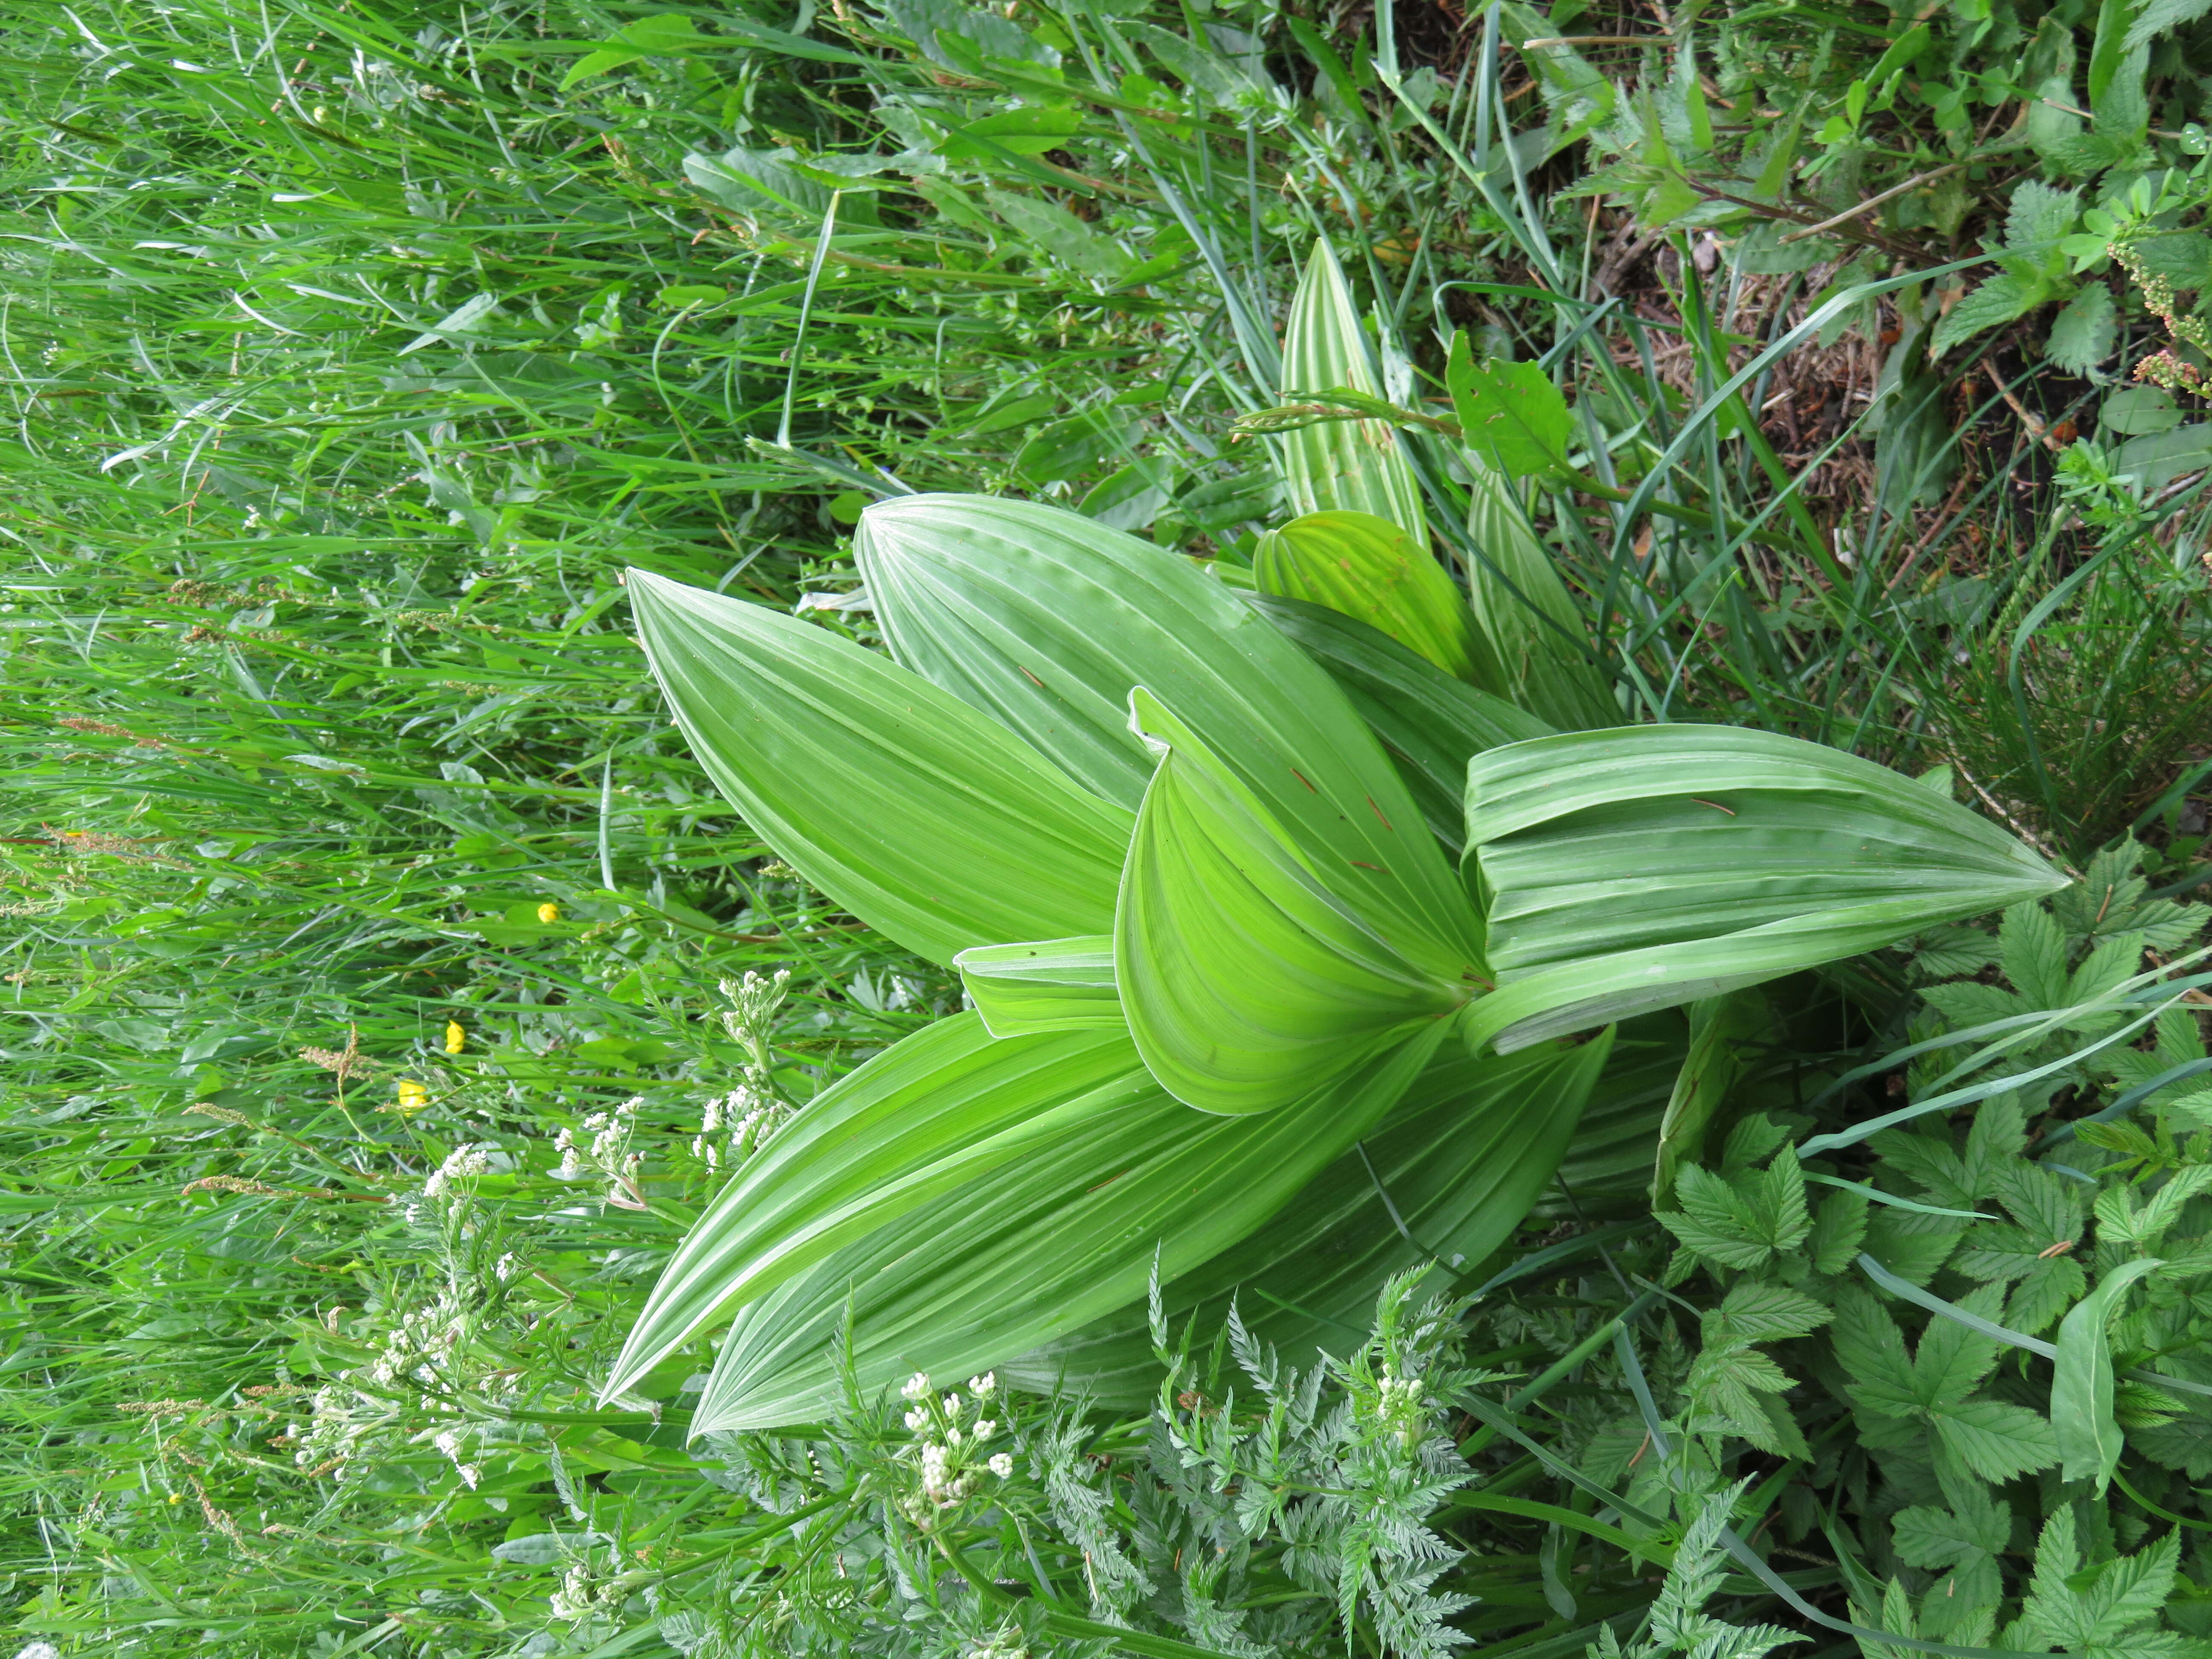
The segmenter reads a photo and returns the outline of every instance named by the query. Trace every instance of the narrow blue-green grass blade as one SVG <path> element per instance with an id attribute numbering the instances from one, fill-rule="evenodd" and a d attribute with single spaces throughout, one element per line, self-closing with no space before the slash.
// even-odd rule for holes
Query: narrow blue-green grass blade
<path id="1" fill-rule="evenodd" d="M 2056 890 L 2065 880 L 2014 837 L 1909 779 L 1853 756 L 1776 734 L 1735 727 L 1673 726 L 1569 733 L 1478 754 L 1469 763 L 1467 867 L 1489 897 L 1490 957 L 1500 989 L 1469 1013 L 1469 1041 L 1520 1042 L 1729 990 L 1887 944 L 1938 922 L 1990 911 Z"/>
<path id="2" fill-rule="evenodd" d="M 1144 1296 L 1155 1268 L 1169 1284 L 1251 1233 L 1384 1118 L 1435 1054 L 1444 1029 L 1438 1025 L 1277 1113 L 1233 1117 L 1194 1112 L 1155 1085 L 1134 1092 L 837 1252 L 739 1312 L 693 1419 L 694 1431 L 773 1427 L 820 1419 L 842 1400 L 842 1332 L 851 1327 L 850 1360 L 861 1389 L 872 1393 L 916 1370 L 951 1379 L 1006 1363 Z"/>
<path id="3" fill-rule="evenodd" d="M 1379 1287 L 1392 1275 L 1427 1259 L 1451 1275 L 1475 1267 L 1512 1235 L 1574 1141 L 1583 1105 L 1607 1060 L 1610 1034 L 1586 1044 L 1540 1048 L 1504 1058 L 1471 1055 L 1454 1044 L 1437 1055 L 1388 1119 L 1357 1148 L 1330 1164 L 1260 1231 L 1164 1289 L 1163 1310 L 1176 1328 L 1195 1315 L 1201 1330 L 1218 1328 L 1234 1304 L 1250 1332 L 1298 1367 L 1364 1338 Z M 1142 1301 L 1018 1359 L 1004 1374 L 1045 1389 L 1064 1378 L 1103 1402 L 1139 1405 L 1158 1390 L 1147 1304 Z"/>
<path id="4" fill-rule="evenodd" d="M 1469 757 L 1480 750 L 1552 733 L 1553 727 L 1511 702 L 1454 678 L 1380 630 L 1334 610 L 1307 601 L 1247 590 L 1238 595 L 1268 619 L 1328 674 L 1388 751 L 1433 834 L 1455 856 L 1463 842 L 1465 769 Z"/>
<path id="5" fill-rule="evenodd" d="M 1345 902 L 1255 798 L 1183 724 L 1139 687 L 1131 694 L 1132 722 L 1160 751 L 1160 764 L 1139 811 L 1123 876 L 1115 927 L 1114 967 L 1131 1034 L 1152 1073 L 1176 1097 L 1206 1112 L 1246 1113 L 1283 1107 L 1421 1024 L 1447 1018 L 1473 992 L 1474 963 L 1449 979 L 1425 970 Z"/>
<path id="6" fill-rule="evenodd" d="M 1389 757 L 1324 672 L 1229 590 L 1164 550 L 1060 509 L 981 496 L 922 495 L 877 503 L 864 512 L 854 546 L 894 656 L 1015 732 L 1090 791 L 1133 808 L 1152 778 L 1153 757 L 1127 724 L 1128 693 L 1140 683 L 1168 705 L 1241 780 L 1356 910 L 1405 950 L 1439 966 L 1480 951 L 1480 927 Z M 1097 930 L 1072 927 L 1006 935 L 993 943 Z"/>
<path id="7" fill-rule="evenodd" d="M 670 707 L 702 764 L 754 830 L 818 890 L 900 944 L 942 962 L 969 945 L 1106 931 L 1133 817 L 1079 788 L 1016 738 L 955 697 L 846 639 L 775 611 L 634 570 L 628 579 L 645 647 Z"/>
<path id="8" fill-rule="evenodd" d="M 1112 936 L 1093 935 L 1062 939 L 1025 942 L 969 949 L 954 959 L 972 1004 L 994 1036 L 1006 1037 L 1054 1030 L 1096 1029 L 1122 1030 L 1126 1025 L 1115 980 Z"/>

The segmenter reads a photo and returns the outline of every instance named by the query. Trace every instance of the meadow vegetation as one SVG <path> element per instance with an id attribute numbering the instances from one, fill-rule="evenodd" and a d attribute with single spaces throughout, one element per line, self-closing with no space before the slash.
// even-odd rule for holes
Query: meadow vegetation
<path id="1" fill-rule="evenodd" d="M 580 3 L 97 2 L 7 14 L 0 320 L 11 421 L 0 436 L 0 1492 L 9 1635 L 24 1654 L 1200 1656 L 1949 1654 L 2197 1655 L 2212 1632 L 2212 1152 L 2208 516 L 2212 23 L 2203 0 L 1436 6 L 927 0 L 671 10 Z M 1805 740 L 1889 768 L 1864 807 L 2014 850 L 2021 886 L 1895 914 L 1841 945 L 1523 1048 L 1498 1104 L 1453 1072 L 1328 1169 L 1328 1221 L 1232 1266 L 1182 1276 L 1170 1228 L 1062 1269 L 1122 1286 L 1113 1323 L 910 1377 L 856 1294 L 802 1356 L 825 1381 L 802 1418 L 714 1382 L 714 1323 L 638 1322 L 720 1196 L 799 1156 L 809 1105 L 901 1042 L 937 1042 L 994 994 L 953 923 L 890 920 L 780 833 L 703 731 L 734 681 L 687 703 L 670 665 L 678 611 L 930 672 L 891 593 L 898 502 L 942 491 L 1013 498 L 1245 616 L 1385 742 L 1407 843 L 1490 903 L 1520 878 L 1462 800 L 1470 755 L 1607 726 Z M 1148 728 L 1207 807 L 1212 737 L 1170 703 Z M 1148 1065 L 1185 1039 L 1122 986 Z M 1665 877 L 1677 818 L 1626 821 Z M 891 1255 L 864 1232 L 836 1273 Z"/>

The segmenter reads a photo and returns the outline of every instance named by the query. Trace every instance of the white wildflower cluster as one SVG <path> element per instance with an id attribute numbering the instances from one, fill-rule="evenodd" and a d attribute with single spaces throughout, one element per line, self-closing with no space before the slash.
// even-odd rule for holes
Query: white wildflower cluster
<path id="1" fill-rule="evenodd" d="M 691 1144 L 691 1151 L 712 1170 L 738 1165 L 757 1150 L 792 1114 L 789 1105 L 749 1081 L 740 1085 L 726 1096 L 709 1099 L 704 1105 L 701 1131 Z"/>
<path id="2" fill-rule="evenodd" d="M 721 979 L 719 988 L 732 1006 L 722 1015 L 724 1025 L 732 1040 L 744 1044 L 753 1051 L 755 1066 L 763 1073 L 769 1066 L 768 1042 L 773 1031 L 775 1018 L 787 994 L 790 975 L 788 969 L 781 969 L 770 978 L 748 969 L 740 980 Z"/>
<path id="3" fill-rule="evenodd" d="M 425 1383 L 433 1382 L 471 1333 L 473 1310 L 449 1287 L 431 1303 L 405 1313 L 392 1328 L 377 1358 L 368 1368 L 368 1377 L 378 1385 L 390 1387 L 408 1377 Z"/>
<path id="4" fill-rule="evenodd" d="M 982 1469 L 1002 1480 L 1012 1476 L 1015 1464 L 1011 1451 L 991 1452 L 987 1449 L 1000 1426 L 995 1419 L 984 1415 L 998 1387 L 993 1372 L 969 1379 L 967 1400 L 956 1390 L 938 1396 L 928 1375 L 917 1371 L 900 1390 L 910 1405 L 902 1421 L 916 1438 L 914 1445 L 900 1452 L 900 1459 L 918 1469 L 921 1491 L 902 1504 L 909 1516 L 927 1527 L 934 1510 L 950 1507 L 974 1493 Z"/>
<path id="5" fill-rule="evenodd" d="M 482 1467 L 466 1461 L 463 1455 L 463 1441 L 460 1433 L 453 1429 L 447 1429 L 435 1436 L 433 1441 L 434 1447 L 452 1462 L 465 1486 L 473 1491 L 478 1485 L 483 1474 Z"/>
<path id="6" fill-rule="evenodd" d="M 473 1179 L 489 1172 L 489 1162 L 486 1149 L 465 1144 L 451 1152 L 425 1183 L 422 1192 L 425 1199 L 441 1200 L 453 1196 L 455 1182 Z"/>
<path id="7" fill-rule="evenodd" d="M 737 1167 L 759 1148 L 790 1115 L 793 1109 L 778 1097 L 773 1085 L 770 1042 L 779 1012 L 788 993 L 789 969 L 780 969 L 771 977 L 748 969 L 740 980 L 720 979 L 720 988 L 732 1006 L 720 1017 L 732 1039 L 744 1045 L 750 1055 L 741 1083 L 728 1094 L 704 1103 L 701 1130 L 691 1143 L 691 1152 L 712 1170 Z"/>
<path id="8" fill-rule="evenodd" d="M 373 1421 L 356 1409 L 360 1401 L 353 1391 L 326 1384 L 313 1394 L 310 1418 L 305 1424 L 287 1424 L 287 1433 L 294 1445 L 293 1457 L 296 1467 L 314 1474 L 340 1474 L 356 1453 Z"/>
<path id="9" fill-rule="evenodd" d="M 568 1569 L 550 1599 L 550 1612 L 555 1619 L 573 1623 L 590 1616 L 595 1606 L 592 1571 L 586 1565 L 579 1562 Z"/>
<path id="10" fill-rule="evenodd" d="M 585 1118 L 582 1127 L 590 1141 L 580 1143 L 574 1131 L 564 1127 L 556 1134 L 554 1144 L 562 1158 L 554 1175 L 567 1182 L 599 1176 L 614 1184 L 609 1199 L 635 1206 L 638 1179 L 644 1162 L 643 1155 L 628 1150 L 637 1111 L 643 1103 L 642 1097 L 633 1097 L 611 1110 L 593 1113 Z"/>
<path id="11" fill-rule="evenodd" d="M 1399 1376 L 1391 1363 L 1384 1362 L 1377 1389 L 1377 1413 L 1384 1425 L 1395 1431 L 1401 1443 L 1409 1447 L 1425 1437 L 1430 1427 L 1429 1414 L 1431 1401 L 1425 1396 L 1424 1381 L 1418 1376 Z"/>
<path id="12" fill-rule="evenodd" d="M 642 1586 L 650 1602 L 654 1594 L 651 1585 L 657 1575 L 649 1571 L 621 1572 L 619 1559 L 596 1571 L 587 1560 L 574 1560 L 563 1573 L 558 1587 L 550 1598 L 550 1610 L 554 1619 L 574 1624 L 616 1611 Z"/>

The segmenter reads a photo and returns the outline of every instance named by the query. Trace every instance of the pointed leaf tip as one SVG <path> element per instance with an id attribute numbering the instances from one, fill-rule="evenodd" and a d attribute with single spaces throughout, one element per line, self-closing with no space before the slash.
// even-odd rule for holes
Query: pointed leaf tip
<path id="1" fill-rule="evenodd" d="M 941 962 L 973 945 L 1106 931 L 1132 815 L 1080 789 L 1005 729 L 890 660 L 816 624 L 640 571 L 631 593 L 641 641 L 672 713 L 703 767 L 750 827 L 820 891 L 899 943 Z"/>

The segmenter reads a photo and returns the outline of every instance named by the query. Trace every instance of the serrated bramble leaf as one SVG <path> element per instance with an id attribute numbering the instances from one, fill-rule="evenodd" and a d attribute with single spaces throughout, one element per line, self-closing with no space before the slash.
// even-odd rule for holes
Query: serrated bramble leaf
<path id="1" fill-rule="evenodd" d="M 1703 1316 L 1708 1340 L 1756 1343 L 1786 1340 L 1808 1334 L 1833 1318 L 1832 1310 L 1803 1292 L 1771 1282 L 1745 1279 L 1731 1287 L 1719 1306 Z"/>
<path id="2" fill-rule="evenodd" d="M 1932 1408 L 1932 1423 L 1940 1439 L 1968 1468 L 1986 1480 L 2001 1483 L 2021 1474 L 2049 1467 L 2059 1460 L 2057 1442 L 2049 1420 L 2027 1408 L 1984 1399 L 1939 1403 Z"/>
<path id="3" fill-rule="evenodd" d="M 2063 1008 L 2069 1004 L 2069 945 L 2064 934 L 2041 903 L 2026 902 L 2009 908 L 2003 915 L 1999 932 L 1999 964 L 2006 978 L 2031 1007 L 2044 1009 Z"/>

